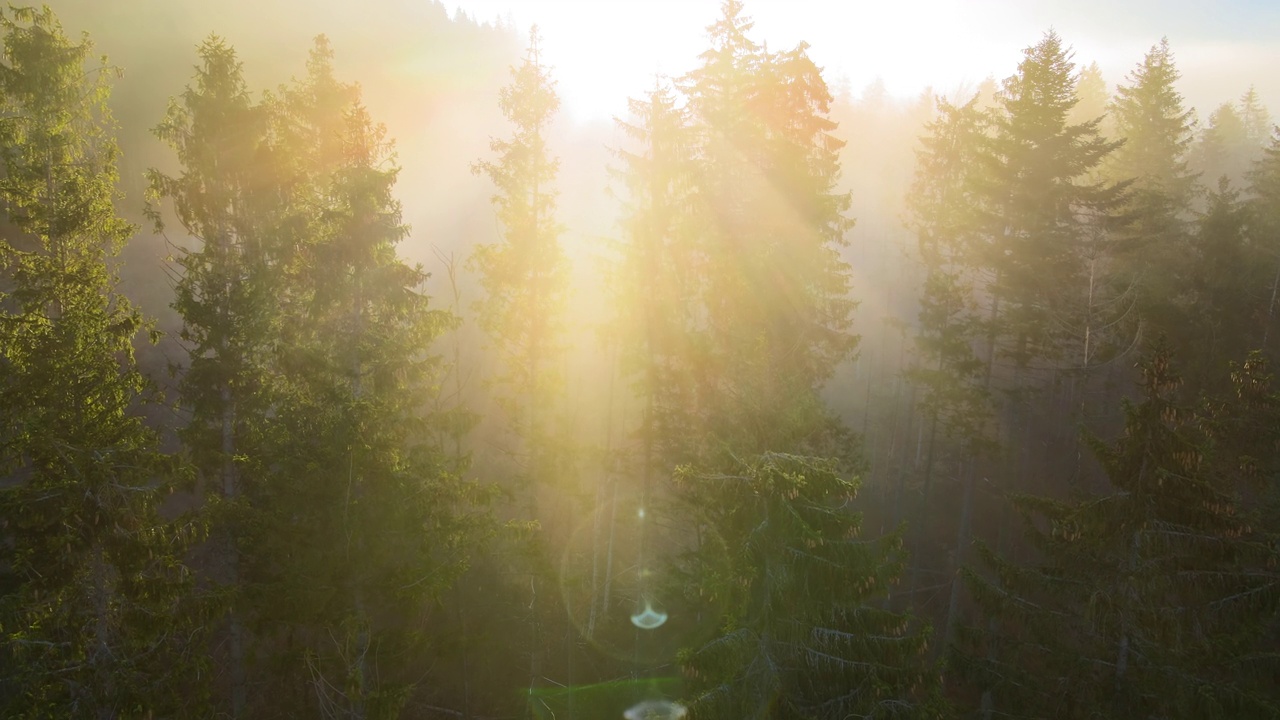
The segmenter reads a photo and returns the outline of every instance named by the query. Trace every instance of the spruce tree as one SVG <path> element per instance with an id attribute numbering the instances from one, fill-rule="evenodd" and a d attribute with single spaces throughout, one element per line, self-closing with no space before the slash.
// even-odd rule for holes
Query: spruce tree
<path id="1" fill-rule="evenodd" d="M 192 243 L 175 243 L 180 276 L 176 284 L 174 306 L 184 321 L 180 337 L 186 343 L 189 359 L 180 382 L 181 402 L 190 419 L 180 433 L 199 475 L 199 486 L 208 490 L 210 518 L 219 543 L 210 569 L 226 592 L 228 612 L 227 649 L 230 672 L 230 710 L 233 717 L 243 716 L 248 702 L 246 611 L 241 602 L 241 554 L 247 542 L 245 515 L 261 485 L 263 420 L 271 405 L 269 363 L 278 320 L 272 295 L 279 265 L 269 231 L 279 197 L 265 150 L 267 126 L 264 109 L 251 100 L 234 49 L 213 35 L 199 46 L 200 61 L 193 81 L 153 132 L 176 152 L 182 173 L 171 177 L 157 170 L 149 171 L 149 211 L 158 231 L 164 229 L 159 201 L 171 199 L 175 216 Z"/>
<path id="2" fill-rule="evenodd" d="M 1262 326 L 1260 334 L 1253 344 L 1271 354 L 1276 339 L 1280 337 L 1280 331 L 1274 328 L 1277 312 L 1277 298 L 1280 293 L 1280 134 L 1273 134 L 1271 141 L 1250 171 L 1248 178 L 1247 210 L 1249 219 L 1248 228 L 1250 242 L 1269 277 L 1264 292 L 1264 304 L 1260 319 Z"/>
<path id="3" fill-rule="evenodd" d="M 1077 77 L 1076 84 L 1077 103 L 1068 114 L 1068 120 L 1072 125 L 1093 120 L 1102 117 L 1103 121 L 1099 124 L 1099 132 L 1110 139 L 1115 136 L 1115 121 L 1109 114 L 1112 97 L 1098 64 L 1094 62 L 1081 69 Z"/>
<path id="4" fill-rule="evenodd" d="M 535 492 L 547 490 L 564 491 L 571 464 L 567 434 L 558 431 L 564 408 L 564 316 L 568 263 L 559 240 L 563 230 L 557 219 L 555 182 L 560 162 L 548 152 L 547 134 L 559 105 L 555 84 L 541 58 L 541 39 L 534 25 L 525 59 L 512 70 L 512 82 L 500 92 L 499 107 L 516 129 L 510 139 L 489 142 L 498 159 L 476 162 L 472 171 L 487 176 L 496 188 L 492 200 L 500 227 L 500 241 L 476 247 L 468 265 L 477 272 L 486 296 L 477 304 L 477 318 L 500 362 L 493 379 L 498 405 L 503 410 L 516 445 L 505 450 L 516 462 L 510 469 L 526 521 L 536 523 Z M 554 577 L 541 535 L 535 543 L 524 542 L 517 572 L 529 574 L 528 641 L 530 691 L 543 678 L 548 632 L 545 625 L 564 621 L 553 604 L 540 600 Z"/>
<path id="5" fill-rule="evenodd" d="M 1116 243 L 1117 264 L 1114 282 L 1137 289 L 1137 307 L 1149 339 L 1183 330 L 1188 309 L 1183 291 L 1189 270 L 1187 263 L 1190 253 L 1189 224 L 1196 180 L 1187 163 L 1194 136 L 1193 110 L 1183 108 L 1182 98 L 1175 86 L 1179 76 L 1167 39 L 1161 39 L 1129 76 L 1129 84 L 1118 87 L 1113 114 L 1122 145 L 1111 155 L 1107 167 L 1113 180 L 1130 183 L 1125 212 L 1128 221 Z"/>
<path id="6" fill-rule="evenodd" d="M 970 171 L 978 217 L 965 253 L 977 274 L 977 292 L 983 301 L 983 337 L 978 343 L 983 390 L 1003 394 L 998 439 L 1011 449 L 1028 447 L 1037 408 L 1031 399 L 1054 378 L 1039 369 L 1087 367 L 1097 302 L 1094 296 L 1097 244 L 1115 209 L 1121 189 L 1097 176 L 1104 160 L 1117 145 L 1098 135 L 1099 117 L 1073 125 L 1068 119 L 1077 102 L 1071 52 L 1056 33 L 1050 31 L 1035 45 L 1025 49 L 1016 74 L 1006 79 L 989 116 L 989 137 Z M 978 458 L 971 458 L 965 469 L 956 552 L 956 565 L 964 564 L 969 541 L 979 471 Z M 1013 480 L 1033 459 L 1022 451 L 1005 454 L 1002 465 L 984 466 L 1000 486 Z M 944 635 L 949 643 L 958 623 L 962 585 L 953 579 Z"/>
<path id="7" fill-rule="evenodd" d="M 625 192 L 625 214 L 622 226 L 623 237 L 617 269 L 618 336 L 623 350 L 623 373 L 632 380 L 643 408 L 639 435 L 642 475 L 647 478 L 671 461 L 689 459 L 692 450 L 687 445 L 696 438 L 689 410 L 695 403 L 692 368 L 695 362 L 693 340 L 695 308 L 700 301 L 697 266 L 700 260 L 694 241 L 697 221 L 689 210 L 694 188 L 693 162 L 694 136 L 671 88 L 659 85 L 643 99 L 629 102 L 633 122 L 617 122 L 638 147 L 616 152 L 623 165 L 616 171 Z"/>
<path id="8" fill-rule="evenodd" d="M 1056 359 L 1060 353 L 1064 327 L 1054 318 L 1085 285 L 1081 248 L 1091 228 L 1081 218 L 1106 216 L 1118 198 L 1115 186 L 1089 177 L 1116 146 L 1098 135 L 1099 118 L 1071 125 L 1066 118 L 1077 102 L 1070 52 L 1055 33 L 1049 31 L 1039 43 L 1025 50 L 1016 74 L 1004 82 L 993 121 L 986 194 L 984 229 L 978 247 L 983 263 L 993 275 L 990 287 L 991 315 L 997 334 L 1005 336 L 1003 352 L 1023 372 L 1035 359 Z"/>
<path id="9" fill-rule="evenodd" d="M 280 560 L 278 573 L 264 590 L 288 599 L 280 618 L 301 661 L 294 668 L 295 677 L 306 679 L 320 714 L 357 718 L 398 717 L 418 675 L 380 666 L 373 658 L 417 658 L 420 617 L 462 568 L 471 522 L 462 505 L 464 488 L 449 472 L 427 409 L 440 378 L 440 360 L 428 348 L 452 322 L 450 315 L 430 307 L 421 287 L 426 275 L 398 258 L 395 249 L 407 232 L 391 192 L 398 172 L 384 128 L 373 124 L 366 110 L 355 101 L 344 109 L 341 154 L 334 166 L 310 178 L 326 202 L 293 284 L 306 312 L 295 318 L 297 336 L 289 350 L 299 365 L 282 372 L 276 416 L 281 431 L 272 448 L 271 496 L 263 505 L 265 529 Z M 322 70 L 315 66 L 324 46 L 313 55 L 312 82 Z"/>
<path id="10" fill-rule="evenodd" d="M 191 525 L 162 520 L 158 504 L 177 479 L 175 463 L 158 451 L 158 438 L 134 413 L 153 399 L 136 363 L 133 342 L 148 322 L 117 290 L 117 280 L 109 264 L 135 229 L 115 213 L 118 150 L 107 105 L 112 68 L 93 64 L 89 39 L 70 40 L 51 11 L 27 8 L 0 13 L 4 39 L 0 81 L 0 147 L 4 147 L 0 199 L 11 231 L 0 246 L 0 445 L 0 516 L 4 517 L 0 561 L 16 583 L 0 600 L 0 715 L 16 718 L 77 717 L 109 718 L 201 713 L 202 632 L 188 572 L 180 562 L 194 537 Z"/>
<path id="11" fill-rule="evenodd" d="M 503 234 L 499 242 L 477 247 L 471 261 L 487 294 L 478 307 L 478 321 L 503 359 L 499 379 L 503 406 L 532 477 L 544 475 L 553 456 L 549 428 L 563 383 L 557 359 L 563 349 L 562 322 L 567 265 L 559 240 L 562 229 L 556 218 L 556 177 L 560 162 L 548 153 L 547 132 L 559 105 L 555 84 L 541 58 L 540 39 L 536 26 L 531 30 L 527 56 L 518 68 L 512 68 L 512 83 L 501 90 L 499 105 L 505 117 L 516 127 L 512 139 L 490 141 L 498 160 L 476 162 L 472 171 L 486 175 L 496 188 L 492 199 Z"/>
<path id="12" fill-rule="evenodd" d="M 682 466 L 676 481 L 685 501 L 697 508 L 707 544 L 685 569 L 699 595 L 725 608 L 724 632 L 714 640 L 682 653 L 681 663 L 690 682 L 691 718 L 930 718 L 944 715 L 938 680 L 925 655 L 929 632 L 910 618 L 874 607 L 875 599 L 885 594 L 904 568 L 899 535 L 871 540 L 858 539 L 860 517 L 848 509 L 858 484 L 841 476 L 834 461 L 768 452 L 725 473 L 706 473 Z"/>
<path id="13" fill-rule="evenodd" d="M 906 374 L 922 390 L 921 407 L 926 414 L 926 445 L 919 512 L 913 529 L 922 537 L 935 526 L 928 514 L 935 477 L 942 474 L 961 476 L 974 455 L 990 450 L 991 405 L 984 365 L 974 350 L 986 333 L 980 303 L 972 288 L 979 271 L 971 250 L 977 232 L 982 188 L 974 171 L 985 148 L 985 118 L 974 97 L 962 106 L 938 101 L 938 116 L 928 127 L 917 153 L 916 177 L 907 200 L 925 274 L 921 290 L 916 359 Z"/>
<path id="14" fill-rule="evenodd" d="M 809 58 L 805 44 L 781 53 L 769 53 L 747 37 L 752 25 L 739 0 L 725 0 L 721 18 L 707 29 L 712 47 L 701 55 L 702 64 L 683 79 L 691 122 L 699 139 L 695 207 L 705 218 L 697 244 L 703 260 L 699 337 L 703 355 L 698 360 L 698 402 L 712 450 L 735 448 L 744 453 L 776 448 L 825 454 L 845 451 L 844 440 L 819 401 L 817 390 L 839 363 L 853 355 L 857 339 L 850 331 L 854 303 L 849 299 L 850 269 L 839 253 L 853 222 L 846 216 L 850 196 L 837 190 L 842 142 L 831 135 L 837 126 L 828 117 L 831 96 L 819 69 Z"/>
<path id="15" fill-rule="evenodd" d="M 1204 183 L 1211 189 L 1216 188 L 1221 178 L 1226 177 L 1230 183 L 1238 187 L 1243 185 L 1243 180 L 1254 162 L 1260 159 L 1270 139 L 1272 127 L 1270 117 L 1252 87 L 1235 105 L 1224 103 L 1213 111 L 1193 153 L 1193 167 L 1200 172 Z"/>
<path id="16" fill-rule="evenodd" d="M 1142 400 L 1125 406 L 1126 428 L 1116 441 L 1092 443 L 1113 487 L 1105 494 L 1066 501 L 1025 495 L 1015 498 L 1036 556 L 1022 564 L 984 548 L 983 561 L 994 575 L 965 574 L 984 613 L 1001 619 L 996 628 L 970 629 L 958 645 L 954 663 L 959 674 L 986 691 L 982 712 L 1013 717 L 1269 717 L 1276 713 L 1272 654 L 1258 651 L 1258 635 L 1274 619 L 1280 597 L 1274 545 L 1238 501 L 1231 475 L 1223 475 L 1201 415 L 1177 401 L 1178 382 L 1164 349 L 1142 363 Z"/>
<path id="17" fill-rule="evenodd" d="M 1197 223 L 1190 250 L 1191 268 L 1185 275 L 1188 310 L 1176 339 L 1183 352 L 1186 379 L 1193 396 L 1204 391 L 1221 391 L 1228 382 L 1224 370 L 1230 362 L 1238 362 L 1259 342 L 1267 287 L 1271 279 L 1257 248 L 1248 241 L 1248 211 L 1237 192 L 1224 183 L 1207 197 L 1207 208 Z"/>

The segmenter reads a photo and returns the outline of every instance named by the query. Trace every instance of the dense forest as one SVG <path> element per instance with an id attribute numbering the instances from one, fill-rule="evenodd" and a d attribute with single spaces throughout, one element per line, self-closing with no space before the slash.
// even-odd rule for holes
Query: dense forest
<path id="1" fill-rule="evenodd" d="M 252 26 L 273 41 L 244 49 L 207 30 L 225 10 L 137 0 L 123 23 L 104 2 L 0 10 L 0 716 L 8 718 L 385 718 L 693 720 L 903 718 L 1280 718 L 1280 387 L 1272 372 L 1280 336 L 1280 130 L 1247 84 L 1201 120 L 1180 93 L 1174 46 L 1157 36 L 1125 77 L 1106 79 L 1053 30 L 1024 40 L 1014 75 L 900 102 L 875 84 L 857 95 L 812 61 L 807 44 L 777 50 L 758 37 L 742 0 L 725 0 L 683 75 L 654 78 L 612 125 L 567 122 L 538 30 L 478 21 L 425 0 L 409 15 L 334 14 L 332 33 L 307 38 L 265 6 Z"/>

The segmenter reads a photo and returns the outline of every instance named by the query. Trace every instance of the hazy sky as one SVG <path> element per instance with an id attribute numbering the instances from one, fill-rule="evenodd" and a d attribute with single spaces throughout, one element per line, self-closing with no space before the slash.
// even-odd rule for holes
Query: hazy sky
<path id="1" fill-rule="evenodd" d="M 890 0 L 885 2 L 810 0 L 747 0 L 746 11 L 756 22 L 755 37 L 783 49 L 805 39 L 833 87 L 841 76 L 847 77 L 855 94 L 879 77 L 893 96 L 912 97 L 929 85 L 943 91 L 993 75 L 999 79 L 1013 73 L 1022 49 L 1036 41 L 1051 26 L 1075 49 L 1077 62 L 1097 61 L 1113 88 L 1161 36 L 1169 36 L 1183 78 L 1181 90 L 1202 119 L 1219 103 L 1238 98 L 1252 83 L 1274 115 L 1280 115 L 1280 0 Z M 553 65 L 567 109 L 578 119 L 603 118 L 622 112 L 626 96 L 636 96 L 652 85 L 655 72 L 678 75 L 692 67 L 705 44 L 705 27 L 719 15 L 719 0 L 445 0 L 450 13 L 459 8 L 479 20 L 511 17 L 522 29 L 537 21 L 545 41 L 545 58 Z"/>

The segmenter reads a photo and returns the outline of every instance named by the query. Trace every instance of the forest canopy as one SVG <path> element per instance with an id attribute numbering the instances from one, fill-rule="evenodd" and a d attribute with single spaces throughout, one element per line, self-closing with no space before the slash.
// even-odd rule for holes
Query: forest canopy
<path id="1" fill-rule="evenodd" d="M 1271 368 L 1280 349 L 1280 132 L 1249 76 L 1202 113 L 1183 94 L 1203 84 L 1152 15 L 1150 44 L 1116 77 L 1055 28 L 1006 41 L 1007 74 L 898 98 L 880 81 L 858 92 L 819 61 L 828 51 L 807 42 L 773 43 L 744 0 L 722 0 L 694 24 L 699 48 L 634 88 L 609 122 L 582 114 L 581 67 L 556 66 L 561 30 L 482 20 L 429 0 L 368 9 L 325 2 L 305 13 L 293 3 L 63 2 L 0 8 L 0 713 L 15 718 L 769 718 L 1267 718 L 1280 716 L 1280 396 Z"/>

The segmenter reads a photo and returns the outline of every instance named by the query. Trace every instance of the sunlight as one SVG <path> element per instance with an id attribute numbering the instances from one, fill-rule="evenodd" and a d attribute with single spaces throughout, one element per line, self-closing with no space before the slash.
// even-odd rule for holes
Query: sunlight
<path id="1" fill-rule="evenodd" d="M 522 32 L 536 22 L 544 38 L 546 60 L 554 69 L 565 106 L 575 120 L 600 120 L 624 113 L 626 100 L 652 86 L 654 75 L 680 76 L 695 66 L 705 40 L 705 28 L 718 16 L 720 0 L 585 2 L 574 0 L 538 0 L 516 3 L 505 0 L 463 0 L 446 4 L 452 13 L 457 8 L 480 20 L 510 17 Z M 880 78 L 891 94 L 910 98 L 932 84 L 954 85 L 979 81 L 995 67 L 1011 64 L 1013 57 L 1006 48 L 972 44 L 960 29 L 975 21 L 956 3 L 934 0 L 917 3 L 864 3 L 833 4 L 810 0 L 784 2 L 758 0 L 747 4 L 746 12 L 756 23 L 752 34 L 776 50 L 788 49 L 805 40 L 815 61 L 826 68 L 827 82 L 835 89 L 840 78 L 846 78 L 854 93 Z M 825 19 L 815 26 L 813 18 Z"/>

